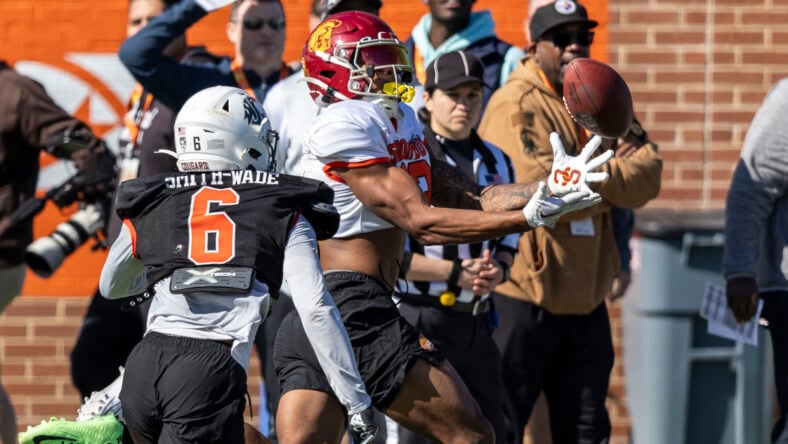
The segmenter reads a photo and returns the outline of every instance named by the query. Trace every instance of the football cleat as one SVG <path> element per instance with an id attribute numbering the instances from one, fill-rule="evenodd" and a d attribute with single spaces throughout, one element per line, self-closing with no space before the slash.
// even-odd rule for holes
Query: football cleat
<path id="1" fill-rule="evenodd" d="M 18 434 L 19 444 L 66 444 L 70 443 L 79 444 L 122 444 L 123 426 L 113 414 L 96 417 L 87 421 L 77 422 L 53 417 L 48 421 L 44 421 L 36 426 L 29 426 L 27 431 Z"/>
<path id="2" fill-rule="evenodd" d="M 110 414 L 114 414 L 118 420 L 123 421 L 123 414 L 119 395 L 122 385 L 124 368 L 120 367 L 120 375 L 110 384 L 101 391 L 93 392 L 90 396 L 85 398 L 84 403 L 79 408 L 77 412 L 77 422 L 88 421 L 94 418 Z"/>

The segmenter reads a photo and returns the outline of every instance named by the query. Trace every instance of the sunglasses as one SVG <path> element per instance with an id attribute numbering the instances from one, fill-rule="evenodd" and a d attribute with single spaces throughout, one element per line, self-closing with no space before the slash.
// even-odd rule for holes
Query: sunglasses
<path id="1" fill-rule="evenodd" d="M 244 29 L 254 31 L 260 30 L 266 24 L 271 30 L 278 31 L 285 29 L 285 22 L 284 18 L 274 18 L 266 20 L 261 19 L 257 18 L 245 18 L 242 22 Z"/>
<path id="2" fill-rule="evenodd" d="M 568 46 L 573 42 L 577 43 L 580 46 L 590 46 L 593 42 L 594 32 L 585 30 L 570 32 L 559 32 L 545 37 L 541 40 L 551 41 L 556 47 L 564 48 Z"/>

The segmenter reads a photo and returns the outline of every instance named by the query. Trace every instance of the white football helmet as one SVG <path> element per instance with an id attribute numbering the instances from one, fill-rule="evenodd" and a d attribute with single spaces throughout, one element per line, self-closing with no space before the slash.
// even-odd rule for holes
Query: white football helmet
<path id="1" fill-rule="evenodd" d="M 269 120 L 258 101 L 239 88 L 224 86 L 215 86 L 200 91 L 188 99 L 176 117 L 174 127 L 175 154 L 179 171 L 188 172 L 252 169 L 262 171 L 275 171 L 276 148 L 279 135 L 271 129 Z"/>

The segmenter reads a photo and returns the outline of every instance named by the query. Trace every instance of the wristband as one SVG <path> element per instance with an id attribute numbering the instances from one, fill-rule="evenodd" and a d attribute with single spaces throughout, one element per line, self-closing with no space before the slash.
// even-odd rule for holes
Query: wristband
<path id="1" fill-rule="evenodd" d="M 503 277 L 501 283 L 502 283 L 506 282 L 510 280 L 510 274 L 511 270 L 509 265 L 507 263 L 503 262 L 499 262 L 499 267 L 501 268 Z"/>
<path id="2" fill-rule="evenodd" d="M 451 285 L 457 285 L 460 275 L 462 271 L 462 259 L 458 258 L 454 259 L 452 268 L 447 281 Z"/>
<path id="3" fill-rule="evenodd" d="M 404 279 L 406 276 L 412 262 L 413 252 L 409 251 L 405 251 L 403 254 L 402 260 L 400 263 L 400 277 Z"/>

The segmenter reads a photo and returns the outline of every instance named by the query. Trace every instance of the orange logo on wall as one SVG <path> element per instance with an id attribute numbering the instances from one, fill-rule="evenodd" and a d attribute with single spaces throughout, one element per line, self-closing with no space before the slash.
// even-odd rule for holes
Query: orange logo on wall
<path id="1" fill-rule="evenodd" d="M 128 0 L 110 0 L 103 2 L 88 0 L 74 0 L 67 2 L 16 2 L 0 1 L 0 25 L 10 38 L 0 39 L 0 58 L 5 59 L 21 73 L 38 81 L 59 106 L 85 122 L 115 150 L 127 101 L 135 83 L 132 77 L 118 59 L 117 52 L 126 36 Z M 23 295 L 62 296 L 88 296 L 95 292 L 106 253 L 100 250 L 90 251 L 94 241 L 90 240 L 67 258 L 49 279 L 43 279 L 29 271 L 23 290 Z M 216 54 L 232 54 L 232 44 L 228 41 L 225 30 L 229 15 L 229 7 L 200 20 L 188 33 L 196 35 L 188 40 L 194 44 L 205 44 Z M 41 195 L 47 190 L 62 183 L 76 171 L 71 164 L 43 155 L 38 191 Z M 62 210 L 50 203 L 34 220 L 34 237 L 38 239 L 53 232 L 57 225 L 69 219 L 76 210 L 75 205 Z"/>

